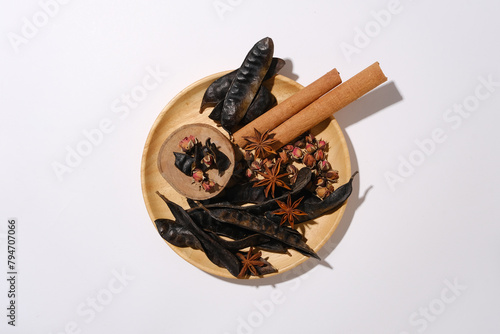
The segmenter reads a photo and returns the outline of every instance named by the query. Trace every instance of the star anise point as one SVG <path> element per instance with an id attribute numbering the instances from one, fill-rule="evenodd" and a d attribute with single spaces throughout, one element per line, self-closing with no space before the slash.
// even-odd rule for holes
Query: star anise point
<path id="1" fill-rule="evenodd" d="M 261 267 L 265 265 L 265 262 L 258 260 L 262 257 L 262 252 L 260 251 L 256 252 L 258 253 L 253 254 L 253 247 L 250 247 L 250 248 L 246 256 L 246 257 L 242 254 L 241 253 L 237 253 L 237 255 L 240 259 L 243 265 L 241 270 L 238 276 L 236 277 L 241 278 L 242 278 L 246 276 L 248 271 L 252 274 L 256 276 L 260 276 L 255 266 Z"/>
<path id="2" fill-rule="evenodd" d="M 247 151 L 255 150 L 255 157 L 262 158 L 270 154 L 277 154 L 273 148 L 273 144 L 277 142 L 277 140 L 273 138 L 274 134 L 268 132 L 271 130 L 267 130 L 263 133 L 259 132 L 258 130 L 254 128 L 255 136 L 246 136 L 242 137 L 249 143 L 243 149 Z"/>
<path id="3" fill-rule="evenodd" d="M 297 200 L 292 204 L 290 193 L 287 198 L 287 202 L 285 203 L 281 201 L 277 200 L 276 201 L 280 208 L 272 212 L 277 215 L 283 215 L 280 225 L 283 225 L 287 221 L 293 229 L 294 227 L 294 223 L 295 219 L 298 219 L 298 216 L 306 215 L 308 214 L 298 209 L 297 208 L 303 198 L 303 196 Z"/>
<path id="4" fill-rule="evenodd" d="M 264 165 L 265 173 L 258 171 L 257 173 L 265 179 L 258 180 L 253 186 L 255 187 L 262 186 L 266 186 L 264 192 L 267 199 L 270 190 L 273 198 L 274 198 L 275 189 L 277 185 L 278 186 L 290 190 L 290 187 L 283 181 L 279 179 L 289 175 L 289 173 L 278 174 L 280 171 L 281 161 L 279 158 L 271 170 L 267 165 Z"/>

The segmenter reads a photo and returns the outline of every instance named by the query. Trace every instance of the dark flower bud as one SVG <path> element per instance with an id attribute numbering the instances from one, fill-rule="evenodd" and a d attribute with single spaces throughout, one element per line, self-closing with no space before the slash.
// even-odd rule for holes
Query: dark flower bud
<path id="1" fill-rule="evenodd" d="M 291 158 L 295 160 L 301 160 L 303 156 L 303 154 L 302 150 L 298 147 L 294 147 L 294 148 L 291 153 Z"/>
<path id="2" fill-rule="evenodd" d="M 315 136 L 309 133 L 305 138 L 305 141 L 308 143 L 316 144 L 314 143 L 316 143 L 316 139 Z"/>
<path id="3" fill-rule="evenodd" d="M 331 165 L 330 164 L 327 160 L 322 160 L 318 162 L 318 169 L 321 171 L 327 171 L 331 169 Z"/>
<path id="4" fill-rule="evenodd" d="M 305 140 L 306 139 L 301 139 L 297 141 L 296 141 L 294 146 L 297 147 L 301 148 L 305 148 L 306 143 Z"/>
<path id="5" fill-rule="evenodd" d="M 328 180 L 333 181 L 334 181 L 338 180 L 339 176 L 339 172 L 336 170 L 328 170 L 325 174 L 325 176 Z"/>
<path id="6" fill-rule="evenodd" d="M 203 181 L 205 177 L 203 171 L 199 169 L 194 169 L 192 172 L 192 176 L 194 180 L 194 181 L 199 182 Z"/>
<path id="7" fill-rule="evenodd" d="M 182 150 L 183 152 L 187 152 L 193 148 L 196 143 L 196 139 L 194 136 L 190 135 L 189 137 L 186 137 L 179 142 L 179 146 Z"/>
<path id="8" fill-rule="evenodd" d="M 316 161 L 313 155 L 309 153 L 307 153 L 304 155 L 303 162 L 306 167 L 312 168 L 316 165 Z"/>
<path id="9" fill-rule="evenodd" d="M 322 149 L 318 149 L 314 154 L 315 159 L 318 161 L 324 160 L 325 158 L 325 154 L 323 150 Z"/>

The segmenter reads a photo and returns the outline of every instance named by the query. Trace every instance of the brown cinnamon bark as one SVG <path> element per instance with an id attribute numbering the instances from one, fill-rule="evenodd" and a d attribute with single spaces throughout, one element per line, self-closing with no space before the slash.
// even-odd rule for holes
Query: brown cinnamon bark
<path id="1" fill-rule="evenodd" d="M 275 135 L 274 137 L 278 142 L 273 145 L 273 149 L 278 149 L 326 119 L 336 112 L 362 96 L 386 81 L 387 78 L 382 71 L 378 62 L 376 62 L 312 103 L 271 131 Z"/>
<path id="2" fill-rule="evenodd" d="M 306 107 L 342 82 L 338 71 L 333 69 L 295 94 L 291 96 L 264 114 L 234 133 L 233 138 L 235 143 L 242 148 L 248 143 L 242 137 L 249 136 L 253 136 L 255 128 L 262 133 L 268 130 L 272 130 Z"/>

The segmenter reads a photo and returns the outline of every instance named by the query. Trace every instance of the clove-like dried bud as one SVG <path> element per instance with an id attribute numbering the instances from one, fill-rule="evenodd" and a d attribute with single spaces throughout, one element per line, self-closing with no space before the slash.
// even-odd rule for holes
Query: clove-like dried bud
<path id="1" fill-rule="evenodd" d="M 290 174 L 297 174 L 298 172 L 298 170 L 294 165 L 290 164 L 286 166 L 286 172 Z"/>
<path id="2" fill-rule="evenodd" d="M 313 143 L 313 145 L 316 141 L 316 140 L 315 136 L 309 133 L 310 134 L 306 135 L 305 139 L 306 143 Z"/>
<path id="3" fill-rule="evenodd" d="M 245 172 L 245 176 L 250 179 L 252 179 L 255 175 L 254 171 L 253 171 L 249 168 L 247 168 Z"/>
<path id="4" fill-rule="evenodd" d="M 315 191 L 317 196 L 321 199 L 323 199 L 327 197 L 330 193 L 330 192 L 326 187 L 318 186 Z"/>
<path id="5" fill-rule="evenodd" d="M 206 180 L 201 183 L 202 187 L 206 192 L 210 192 L 214 190 L 215 186 L 215 182 L 211 180 Z"/>
<path id="6" fill-rule="evenodd" d="M 327 160 L 322 160 L 318 162 L 318 169 L 321 171 L 327 171 L 331 169 L 331 165 L 330 164 Z"/>
<path id="7" fill-rule="evenodd" d="M 332 193 L 336 190 L 335 189 L 333 183 L 329 182 L 328 182 L 326 186 L 329 192 Z"/>
<path id="8" fill-rule="evenodd" d="M 327 186 L 327 182 L 324 178 L 320 177 L 315 180 L 315 184 L 316 186 L 325 187 Z"/>
<path id="9" fill-rule="evenodd" d="M 305 148 L 306 143 L 305 140 L 306 139 L 301 139 L 297 141 L 296 141 L 294 145 L 295 147 L 304 148 Z"/>
<path id="10" fill-rule="evenodd" d="M 306 153 L 303 158 L 303 162 L 307 168 L 313 168 L 316 164 L 316 160 L 312 154 L 308 153 Z"/>
<path id="11" fill-rule="evenodd" d="M 299 160 L 302 159 L 303 155 L 302 149 L 298 147 L 294 147 L 294 148 L 291 153 L 291 158 L 295 160 Z"/>
<path id="12" fill-rule="evenodd" d="M 195 182 L 200 182 L 204 180 L 205 179 L 203 171 L 200 169 L 197 168 L 192 171 L 192 176 Z"/>
<path id="13" fill-rule="evenodd" d="M 253 171 L 260 171 L 262 167 L 262 162 L 259 160 L 255 160 L 251 163 L 250 168 Z"/>
<path id="14" fill-rule="evenodd" d="M 318 161 L 324 160 L 325 158 L 325 154 L 323 150 L 322 149 L 318 149 L 314 154 L 315 159 Z"/>
<path id="15" fill-rule="evenodd" d="M 282 163 L 284 164 L 288 163 L 290 159 L 288 153 L 285 151 L 280 151 L 279 154 L 279 158 L 280 158 Z"/>
<path id="16" fill-rule="evenodd" d="M 276 162 L 275 159 L 267 159 L 267 158 L 262 161 L 262 165 L 263 167 L 267 166 L 267 168 L 271 169 L 275 166 Z"/>
<path id="17" fill-rule="evenodd" d="M 318 150 L 319 149 L 326 150 L 326 149 L 328 145 L 328 143 L 324 140 L 321 139 L 317 141 Z"/>
<path id="18" fill-rule="evenodd" d="M 307 143 L 305 149 L 308 153 L 313 153 L 315 152 L 317 148 L 316 144 L 311 143 Z"/>
<path id="19" fill-rule="evenodd" d="M 250 151 L 245 151 L 244 154 L 244 160 L 250 163 L 254 160 L 254 154 Z"/>
<path id="20" fill-rule="evenodd" d="M 187 152 L 191 150 L 194 146 L 195 145 L 197 140 L 196 139 L 193 135 L 189 135 L 191 136 L 186 137 L 180 141 L 178 145 L 182 150 L 183 152 Z"/>
<path id="21" fill-rule="evenodd" d="M 339 172 L 336 170 L 329 170 L 325 173 L 325 177 L 329 180 L 331 181 L 335 181 L 339 179 Z"/>
<path id="22" fill-rule="evenodd" d="M 206 154 L 203 158 L 201 162 L 203 164 L 207 167 L 209 167 L 213 165 L 214 161 L 214 157 L 210 154 Z"/>

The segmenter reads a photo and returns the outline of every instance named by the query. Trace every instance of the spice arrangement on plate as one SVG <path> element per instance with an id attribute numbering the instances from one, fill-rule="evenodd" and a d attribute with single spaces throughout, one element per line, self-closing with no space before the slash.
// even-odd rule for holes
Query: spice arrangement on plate
<path id="1" fill-rule="evenodd" d="M 343 206 L 351 193 L 354 173 L 347 182 L 338 183 L 346 178 L 329 159 L 330 149 L 336 150 L 338 144 L 315 136 L 310 130 L 347 104 L 360 97 L 386 80 L 377 63 L 342 84 L 338 71 L 332 70 L 308 86 L 283 100 L 274 96 L 273 79 L 285 63 L 282 59 L 273 57 L 274 46 L 271 38 L 263 38 L 252 47 L 239 68 L 217 78 L 207 86 L 199 103 L 199 114 L 215 127 L 221 126 L 232 141 L 232 150 L 223 149 L 224 140 L 205 136 L 201 141 L 195 133 L 180 130 L 173 150 L 161 149 L 158 153 L 158 166 L 162 175 L 168 170 L 175 169 L 182 177 L 165 178 L 181 195 L 185 194 L 180 188 L 195 185 L 200 193 L 207 193 L 204 197 L 185 195 L 185 202 L 189 205 L 184 207 L 173 201 L 160 186 L 153 192 L 164 204 L 164 215 L 155 215 L 154 222 L 161 237 L 175 247 L 202 251 L 207 259 L 236 278 L 260 277 L 280 272 L 281 265 L 273 265 L 278 256 L 290 257 L 294 251 L 306 257 L 320 258 L 309 244 L 302 227 L 327 214 L 331 214 Z M 219 186 L 213 179 L 223 173 L 230 181 Z M 174 185 L 172 179 L 185 181 Z"/>

